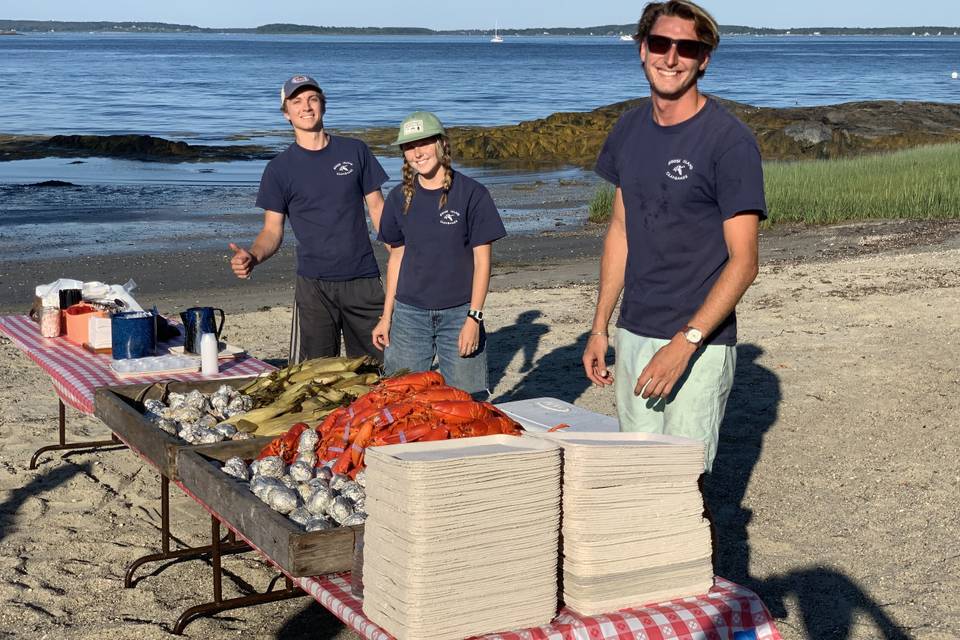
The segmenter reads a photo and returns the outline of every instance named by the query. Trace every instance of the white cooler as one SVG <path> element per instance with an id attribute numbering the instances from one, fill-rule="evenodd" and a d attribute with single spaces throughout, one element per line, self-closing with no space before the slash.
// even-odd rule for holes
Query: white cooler
<path id="1" fill-rule="evenodd" d="M 529 432 L 544 432 L 559 424 L 571 425 L 564 432 L 619 432 L 619 423 L 617 418 L 593 412 L 554 398 L 544 397 L 496 404 L 496 407 L 521 424 Z"/>

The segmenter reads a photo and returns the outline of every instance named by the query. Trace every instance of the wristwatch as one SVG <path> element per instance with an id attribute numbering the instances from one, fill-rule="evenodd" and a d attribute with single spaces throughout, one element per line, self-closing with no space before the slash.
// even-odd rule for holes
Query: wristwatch
<path id="1" fill-rule="evenodd" d="M 702 346 L 703 340 L 703 335 L 702 331 L 694 327 L 687 325 L 680 332 L 686 340 L 688 342 L 694 345 L 698 348 Z"/>
<path id="2" fill-rule="evenodd" d="M 483 322 L 483 314 L 482 310 L 470 309 L 467 314 L 467 317 L 472 319 L 479 323 Z"/>

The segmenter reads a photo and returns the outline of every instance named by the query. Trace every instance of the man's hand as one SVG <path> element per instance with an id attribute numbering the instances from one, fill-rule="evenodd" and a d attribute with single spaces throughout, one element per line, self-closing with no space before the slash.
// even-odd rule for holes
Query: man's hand
<path id="1" fill-rule="evenodd" d="M 634 393 L 645 399 L 653 397 L 665 398 L 669 397 L 676 383 L 686 371 L 692 356 L 696 350 L 696 346 L 685 339 L 681 334 L 677 334 L 672 340 L 657 351 L 641 372 L 637 380 Z"/>
<path id="2" fill-rule="evenodd" d="M 480 332 L 480 323 L 468 317 L 465 322 L 460 332 L 458 342 L 460 356 L 465 357 L 469 356 L 478 350 L 479 346 Z"/>
<path id="3" fill-rule="evenodd" d="M 608 336 L 593 332 L 588 338 L 582 361 L 586 375 L 593 383 L 602 386 L 607 386 L 613 383 L 613 373 L 606 368 L 606 355 L 609 345 Z"/>
<path id="4" fill-rule="evenodd" d="M 389 335 L 391 324 L 391 318 L 386 314 L 384 314 L 377 323 L 372 332 L 372 342 L 375 347 L 380 350 L 383 351 L 385 347 L 389 346 Z"/>
<path id="5" fill-rule="evenodd" d="M 256 264 L 256 260 L 250 252 L 240 247 L 234 243 L 230 243 L 229 248 L 234 252 L 234 256 L 230 260 L 231 269 L 238 278 L 245 279 L 249 278 Z"/>

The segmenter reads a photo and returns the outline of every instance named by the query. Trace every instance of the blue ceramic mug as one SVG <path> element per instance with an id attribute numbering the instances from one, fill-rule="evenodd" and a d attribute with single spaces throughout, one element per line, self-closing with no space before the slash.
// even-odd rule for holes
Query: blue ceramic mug
<path id="1" fill-rule="evenodd" d="M 200 353 L 201 338 L 204 333 L 214 333 L 219 340 L 224 322 L 224 311 L 218 308 L 208 307 L 194 307 L 188 309 L 180 314 L 183 324 L 185 333 L 184 338 L 184 345 L 185 351 L 196 354 Z M 220 319 L 217 325 L 215 316 L 219 312 Z"/>
<path id="2" fill-rule="evenodd" d="M 153 312 L 137 311 L 113 314 L 111 322 L 112 358 L 117 360 L 146 357 L 155 355 L 157 339 L 156 324 L 156 316 Z"/>

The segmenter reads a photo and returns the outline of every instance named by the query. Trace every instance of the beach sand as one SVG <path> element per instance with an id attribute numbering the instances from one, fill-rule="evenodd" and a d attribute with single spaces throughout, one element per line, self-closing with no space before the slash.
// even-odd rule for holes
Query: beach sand
<path id="1" fill-rule="evenodd" d="M 755 589 L 770 609 L 785 640 L 896 638 L 953 639 L 960 637 L 960 555 L 958 549 L 960 478 L 960 379 L 956 311 L 960 304 L 960 226 L 954 223 L 886 222 L 764 232 L 760 275 L 739 306 L 740 340 L 736 379 L 707 496 L 719 529 L 718 574 Z M 167 638 L 177 616 L 188 607 L 211 600 L 210 567 L 202 561 L 148 565 L 135 589 L 122 588 L 124 565 L 159 546 L 159 475 L 129 450 L 45 454 L 37 471 L 26 469 L 32 451 L 56 439 L 57 402 L 46 376 L 5 338 L 0 340 L 0 638 Z M 543 234 L 497 245 L 497 266 L 486 310 L 494 401 L 553 396 L 605 414 L 615 414 L 612 390 L 588 386 L 579 361 L 593 309 L 602 231 Z M 168 313 L 199 302 L 227 310 L 226 337 L 259 357 L 279 363 L 285 359 L 293 273 L 289 253 L 264 265 L 250 282 L 238 283 L 225 272 L 226 251 L 86 259 L 80 263 L 1 265 L 2 312 L 24 311 L 30 303 L 18 293 L 63 275 L 121 282 L 132 276 L 140 283 L 137 299 Z M 303 599 L 233 611 L 189 625 L 189 637 L 305 638 L 354 636 L 318 605 Z M 209 516 L 175 487 L 171 489 L 172 528 L 177 541 L 199 545 L 209 538 Z M 225 598 L 249 587 L 264 589 L 274 574 L 254 553 L 225 558 Z M 70 437 L 104 437 L 108 432 L 102 422 L 67 410 Z"/>

